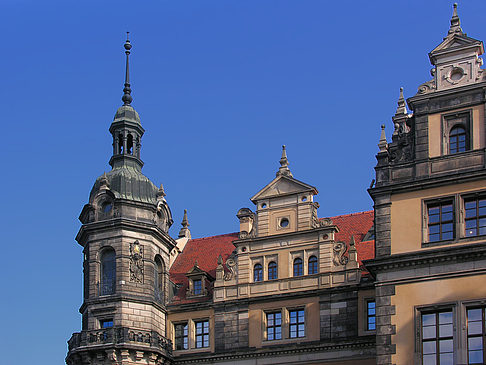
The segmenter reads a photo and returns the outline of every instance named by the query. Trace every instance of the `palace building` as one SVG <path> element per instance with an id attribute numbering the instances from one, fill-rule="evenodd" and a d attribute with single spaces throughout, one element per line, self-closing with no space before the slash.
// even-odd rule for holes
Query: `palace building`
<path id="1" fill-rule="evenodd" d="M 481 69 L 484 44 L 463 32 L 455 4 L 449 30 L 442 42 L 429 53 L 433 78 L 418 87 L 418 92 L 406 100 L 401 89 L 396 113 L 392 118 L 394 129 L 391 141 L 387 141 L 383 126 L 377 154 L 376 177 L 368 191 L 375 204 L 367 211 L 332 217 L 318 217 L 317 188 L 292 175 L 285 145 L 274 180 L 261 183 L 262 189 L 251 197 L 252 208 L 240 208 L 237 213 L 240 231 L 192 240 L 186 211 L 178 237 L 170 237 L 169 229 L 173 222 L 163 187 L 154 185 L 142 172 L 141 141 L 144 132 L 139 115 L 133 107 L 128 68 L 131 43 L 125 42 L 126 70 L 123 104 L 117 111 L 109 130 L 112 136 L 111 171 L 97 178 L 80 216 L 82 225 L 76 239 L 83 249 L 84 294 L 81 331 L 73 334 L 68 343 L 67 365 L 256 364 L 486 364 L 486 120 L 486 77 Z"/>

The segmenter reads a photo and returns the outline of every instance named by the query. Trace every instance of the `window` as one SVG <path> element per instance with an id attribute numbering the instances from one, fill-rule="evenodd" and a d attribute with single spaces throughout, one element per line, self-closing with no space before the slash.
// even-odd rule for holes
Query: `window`
<path id="1" fill-rule="evenodd" d="M 289 219 L 287 218 L 282 218 L 280 221 L 280 226 L 281 228 L 285 228 L 289 226 Z"/>
<path id="2" fill-rule="evenodd" d="M 305 320 L 304 309 L 299 309 L 297 310 L 290 310 L 289 313 L 289 317 L 290 323 L 289 330 L 290 338 L 306 337 L 305 336 Z"/>
<path id="3" fill-rule="evenodd" d="M 268 278 L 269 280 L 273 280 L 278 278 L 277 265 L 274 261 L 273 261 L 268 264 Z"/>
<path id="4" fill-rule="evenodd" d="M 303 274 L 303 262 L 301 258 L 296 258 L 294 261 L 293 266 L 293 270 L 294 276 L 302 276 Z"/>
<path id="5" fill-rule="evenodd" d="M 423 365 L 453 365 L 454 358 L 453 333 L 453 315 L 452 310 L 448 310 L 444 311 L 431 313 L 422 313 L 421 317 L 422 337 L 421 341 L 422 349 L 422 357 Z"/>
<path id="6" fill-rule="evenodd" d="M 318 264 L 317 257 L 315 256 L 310 256 L 308 262 L 308 274 L 317 274 L 318 272 Z"/>
<path id="7" fill-rule="evenodd" d="M 463 152 L 467 150 L 466 141 L 466 131 L 464 127 L 456 125 L 450 130 L 449 137 L 449 153 L 452 154 L 454 153 Z"/>
<path id="8" fill-rule="evenodd" d="M 189 324 L 185 323 L 174 324 L 175 332 L 175 349 L 178 350 L 183 350 L 188 349 L 188 325 Z"/>
<path id="9" fill-rule="evenodd" d="M 161 258 L 157 256 L 155 259 L 154 281 L 154 285 L 155 295 L 156 300 L 163 303 L 164 281 L 164 276 L 163 278 L 164 273 L 163 264 Z"/>
<path id="10" fill-rule="evenodd" d="M 209 321 L 207 320 L 203 320 L 205 321 L 201 321 L 195 322 L 196 334 L 196 348 L 202 348 L 209 347 Z"/>
<path id="11" fill-rule="evenodd" d="M 195 279 L 197 280 L 193 280 L 193 291 L 194 295 L 201 295 L 202 293 L 202 280 L 200 279 Z"/>
<path id="12" fill-rule="evenodd" d="M 474 236 L 486 234 L 486 197 L 477 197 L 479 198 L 466 199 L 464 200 L 465 216 L 465 236 Z"/>
<path id="13" fill-rule="evenodd" d="M 278 340 L 282 339 L 282 331 L 281 333 L 282 325 L 282 320 L 281 311 L 277 311 L 279 312 L 274 312 L 266 313 L 267 329 L 267 340 L 271 341 L 274 340 Z"/>
<path id="14" fill-rule="evenodd" d="M 374 300 L 370 300 L 368 301 L 367 302 L 367 328 L 366 326 L 367 331 L 372 331 L 376 330 L 376 303 Z"/>
<path id="15" fill-rule="evenodd" d="M 451 200 L 449 200 L 444 202 L 428 204 L 427 207 L 428 229 L 428 242 L 435 242 L 445 240 L 449 240 L 454 238 L 454 221 L 453 204 Z"/>
<path id="16" fill-rule="evenodd" d="M 113 326 L 113 319 L 104 319 L 106 320 L 101 320 L 100 323 L 100 327 L 103 328 L 112 328 Z"/>
<path id="17" fill-rule="evenodd" d="M 115 259 L 115 253 L 113 249 L 107 249 L 102 252 L 101 257 L 101 282 L 100 295 L 109 295 L 115 293 L 116 268 Z"/>
<path id="18" fill-rule="evenodd" d="M 263 280 L 263 268 L 261 264 L 256 264 L 254 267 L 254 282 L 258 282 Z"/>
<path id="19" fill-rule="evenodd" d="M 468 360 L 468 364 L 484 364 L 486 343 L 485 322 L 485 308 L 483 307 L 481 308 L 471 308 L 467 309 L 467 338 Z"/>

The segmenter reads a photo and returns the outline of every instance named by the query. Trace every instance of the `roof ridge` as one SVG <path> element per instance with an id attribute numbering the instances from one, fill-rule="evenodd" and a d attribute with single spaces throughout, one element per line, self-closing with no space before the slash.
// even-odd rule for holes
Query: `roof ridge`
<path id="1" fill-rule="evenodd" d="M 322 217 L 318 219 L 332 218 L 343 217 L 354 216 L 364 214 L 371 213 L 375 212 L 373 210 L 370 210 L 366 211 L 358 212 L 346 214 L 333 216 L 329 217 Z"/>
<path id="2" fill-rule="evenodd" d="M 238 232 L 235 232 L 231 233 L 217 235 L 209 236 L 206 237 L 194 238 L 188 241 L 188 242 L 191 241 L 203 240 L 216 238 L 221 237 L 225 237 L 237 235 L 240 233 Z"/>

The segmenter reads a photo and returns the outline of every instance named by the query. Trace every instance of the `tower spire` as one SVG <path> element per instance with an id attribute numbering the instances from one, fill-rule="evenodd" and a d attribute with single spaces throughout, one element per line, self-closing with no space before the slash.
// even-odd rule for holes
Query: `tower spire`
<path id="1" fill-rule="evenodd" d="M 453 13 L 452 17 L 450 21 L 450 28 L 448 32 L 449 35 L 455 33 L 462 34 L 463 32 L 460 26 L 460 19 L 457 12 L 457 3 L 454 3 L 453 6 Z"/>
<path id="2" fill-rule="evenodd" d="M 288 166 L 289 164 L 287 157 L 286 151 L 286 147 L 284 144 L 282 147 L 282 155 L 280 161 L 280 165 L 281 165 L 277 173 L 277 176 L 283 175 L 292 177 L 292 175 Z"/>
<path id="3" fill-rule="evenodd" d="M 127 39 L 124 45 L 126 57 L 126 70 L 125 77 L 124 90 L 123 88 L 124 95 L 122 96 L 122 100 L 124 103 L 124 105 L 130 105 L 133 99 L 131 95 L 130 81 L 129 74 L 129 57 L 132 46 L 129 40 L 129 32 L 127 32 Z"/>

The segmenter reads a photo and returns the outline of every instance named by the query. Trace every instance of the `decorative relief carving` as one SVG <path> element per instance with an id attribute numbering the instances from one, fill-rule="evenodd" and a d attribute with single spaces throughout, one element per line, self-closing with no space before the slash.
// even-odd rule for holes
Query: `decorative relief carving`
<path id="1" fill-rule="evenodd" d="M 347 247 L 345 243 L 341 242 L 336 242 L 333 247 L 333 252 L 334 256 L 333 258 L 333 262 L 335 266 L 346 265 L 348 261 L 348 257 L 344 256 L 347 250 Z"/>
<path id="2" fill-rule="evenodd" d="M 143 283 L 144 274 L 143 259 L 143 246 L 138 243 L 140 242 L 136 241 L 130 244 L 130 262 L 129 266 L 130 274 L 130 282 Z"/>
<path id="3" fill-rule="evenodd" d="M 235 259 L 234 252 L 227 258 L 226 263 L 226 267 L 227 267 L 229 271 L 225 273 L 224 278 L 225 281 L 230 281 L 228 280 L 236 279 L 237 273 L 237 264 Z"/>
<path id="4" fill-rule="evenodd" d="M 425 94 L 434 91 L 436 88 L 435 80 L 431 80 L 427 82 L 426 82 L 419 86 L 417 94 Z"/>

